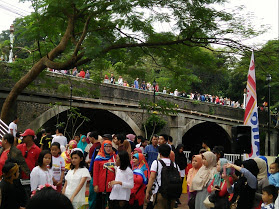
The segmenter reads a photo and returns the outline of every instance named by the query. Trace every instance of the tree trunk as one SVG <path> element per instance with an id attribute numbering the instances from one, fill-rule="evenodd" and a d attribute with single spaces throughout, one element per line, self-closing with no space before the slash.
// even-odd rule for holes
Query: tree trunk
<path id="1" fill-rule="evenodd" d="M 16 83 L 7 97 L 8 98 L 6 98 L 1 111 L 1 119 L 5 122 L 7 123 L 8 121 L 9 112 L 10 112 L 12 106 L 15 102 L 18 96 L 28 85 L 34 81 L 37 77 L 45 68 L 44 62 L 44 58 L 42 58 L 35 64 L 29 72 Z"/>
<path id="2" fill-rule="evenodd" d="M 50 60 L 54 60 L 58 55 L 64 51 L 71 36 L 74 26 L 74 17 L 69 17 L 68 20 L 68 24 L 65 33 L 60 42 L 54 49 L 49 52 L 47 56 L 42 57 L 38 62 L 34 64 L 30 71 L 24 76 L 16 83 L 7 97 L 2 107 L 1 114 L 1 118 L 4 122 L 9 123 L 8 119 L 9 113 L 13 104 L 15 103 L 17 98 L 24 89 L 35 80 L 42 71 L 47 67 L 46 63 Z"/>

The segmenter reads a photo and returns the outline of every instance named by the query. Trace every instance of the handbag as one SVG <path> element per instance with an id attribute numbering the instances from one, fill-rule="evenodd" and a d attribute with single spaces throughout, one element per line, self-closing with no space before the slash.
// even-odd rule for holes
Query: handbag
<path id="1" fill-rule="evenodd" d="M 216 191 L 212 194 L 211 194 L 208 196 L 206 198 L 203 202 L 206 208 L 213 208 L 215 207 L 215 203 L 218 197 L 218 193 L 215 193 L 218 191 Z M 222 190 L 223 187 L 225 183 L 223 182 L 220 189 Z"/>
<path id="2" fill-rule="evenodd" d="M 214 208 L 215 206 L 216 205 L 212 202 L 210 202 L 209 197 L 208 195 L 205 200 L 203 202 L 206 208 Z"/>

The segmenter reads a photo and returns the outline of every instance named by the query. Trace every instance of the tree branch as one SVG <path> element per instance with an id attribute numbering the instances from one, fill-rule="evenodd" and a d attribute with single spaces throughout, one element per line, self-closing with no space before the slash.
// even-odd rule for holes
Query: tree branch
<path id="1" fill-rule="evenodd" d="M 80 47 L 86 36 L 88 29 L 89 23 L 92 17 L 92 13 L 90 16 L 89 15 L 84 25 L 83 31 L 81 36 L 79 40 L 76 45 L 73 55 L 77 55 L 78 51 L 79 51 Z"/>
<path id="2" fill-rule="evenodd" d="M 190 47 L 203 47 L 208 45 L 209 44 L 217 44 L 229 47 L 234 49 L 238 49 L 243 51 L 247 51 L 247 50 L 251 51 L 252 49 L 231 39 L 225 38 L 191 38 L 193 39 L 186 38 L 186 39 L 164 42 L 154 42 L 134 43 L 128 43 L 111 45 L 103 50 L 102 53 L 106 53 L 112 50 L 124 48 L 146 47 L 161 46 L 166 46 L 177 45 L 181 44 L 186 45 Z"/>

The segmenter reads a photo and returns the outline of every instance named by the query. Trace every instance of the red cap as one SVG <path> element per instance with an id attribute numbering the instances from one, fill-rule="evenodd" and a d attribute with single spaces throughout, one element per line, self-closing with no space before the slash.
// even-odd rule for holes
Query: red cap
<path id="1" fill-rule="evenodd" d="M 30 135 L 31 136 L 35 136 L 35 132 L 31 129 L 26 129 L 24 133 L 19 136 L 26 136 Z"/>

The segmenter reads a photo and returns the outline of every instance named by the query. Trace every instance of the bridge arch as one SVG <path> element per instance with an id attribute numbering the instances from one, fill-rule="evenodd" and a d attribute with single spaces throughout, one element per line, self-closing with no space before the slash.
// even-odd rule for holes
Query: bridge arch
<path id="1" fill-rule="evenodd" d="M 119 111 L 108 111 L 110 112 L 117 116 L 127 123 L 131 128 L 134 132 L 135 134 L 139 136 L 140 135 L 144 135 L 143 131 L 139 128 L 137 124 L 129 117 L 127 113 Z"/>
<path id="2" fill-rule="evenodd" d="M 92 130 L 91 127 L 99 123 L 95 121 L 99 121 L 102 120 L 101 116 L 105 114 L 107 114 L 103 117 L 109 117 L 107 125 L 112 119 L 116 121 L 119 120 L 118 123 L 115 123 L 115 126 L 122 124 L 122 133 L 126 126 L 127 132 L 133 132 L 137 135 L 142 135 L 143 133 L 136 123 L 134 121 L 126 112 L 109 110 L 95 109 L 79 108 L 83 113 L 83 115 L 85 115 L 91 119 L 91 123 L 90 120 L 88 126 L 87 124 L 88 130 Z M 66 111 L 70 109 L 68 106 L 60 106 L 58 107 L 54 107 L 46 111 L 32 121 L 27 127 L 33 129 L 33 130 L 37 130 L 43 126 L 43 125 L 56 124 L 56 120 L 55 116 L 60 113 L 61 117 L 65 117 L 66 115 Z M 109 131 L 108 129 L 106 133 L 116 133 L 114 132 L 110 132 L 117 130 L 110 127 L 106 128 L 111 130 Z M 92 123 L 94 120 L 94 124 Z M 92 124 L 94 125 L 89 125 Z"/>
<path id="3" fill-rule="evenodd" d="M 55 106 L 46 111 L 36 118 L 30 123 L 29 123 L 27 127 L 31 129 L 36 131 L 37 130 L 40 128 L 48 121 L 52 118 L 56 116 L 56 115 L 66 111 L 70 109 L 68 106 Z"/>
<path id="4" fill-rule="evenodd" d="M 188 123 L 187 123 L 183 129 L 183 133 L 182 142 L 185 146 L 185 150 L 188 150 L 193 152 L 194 153 L 198 153 L 199 149 L 202 149 L 201 145 L 203 141 L 207 141 L 209 146 L 211 149 L 215 146 L 219 145 L 224 147 L 226 153 L 231 153 L 231 147 L 232 143 L 230 135 L 228 131 L 230 128 L 226 126 L 218 124 L 214 122 L 207 122 L 199 120 L 192 120 Z"/>

